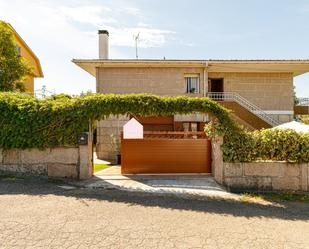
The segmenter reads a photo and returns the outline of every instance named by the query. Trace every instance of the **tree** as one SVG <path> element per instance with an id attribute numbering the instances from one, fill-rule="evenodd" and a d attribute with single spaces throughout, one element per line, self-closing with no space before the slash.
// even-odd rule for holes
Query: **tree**
<path id="1" fill-rule="evenodd" d="M 25 60 L 24 58 L 20 57 L 18 52 L 17 45 L 14 40 L 13 32 L 7 23 L 0 21 L 0 91 L 24 91 L 25 89 L 23 82 L 26 76 L 30 74 L 32 70 Z"/>
<path id="2" fill-rule="evenodd" d="M 299 100 L 297 96 L 296 95 L 296 90 L 294 85 L 293 87 L 293 91 L 294 105 L 298 105 L 299 104 Z"/>
<path id="3" fill-rule="evenodd" d="M 92 91 L 93 90 L 88 89 L 86 92 L 82 91 L 80 95 L 80 96 L 84 97 L 82 96 L 88 96 L 93 94 Z"/>
<path id="4" fill-rule="evenodd" d="M 309 115 L 303 115 L 301 118 L 302 122 L 309 125 Z"/>

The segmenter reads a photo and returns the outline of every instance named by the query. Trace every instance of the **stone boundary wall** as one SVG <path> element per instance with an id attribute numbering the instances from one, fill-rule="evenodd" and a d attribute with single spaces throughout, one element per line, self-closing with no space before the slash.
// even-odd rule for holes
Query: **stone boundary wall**
<path id="1" fill-rule="evenodd" d="M 6 150 L 0 149 L 0 171 L 6 173 L 13 173 L 37 175 L 44 176 L 77 179 L 89 179 L 92 175 L 92 146 L 85 145 L 81 145 L 78 147 L 60 147 L 41 150 L 37 149 L 28 149 L 24 150 L 18 149 L 12 149 Z"/>
<path id="2" fill-rule="evenodd" d="M 295 164 L 284 162 L 255 162 L 251 163 L 223 163 L 223 173 L 224 179 L 223 184 L 229 188 L 234 189 L 243 189 L 270 190 L 285 190 L 308 191 L 309 180 L 308 176 L 309 170 L 309 164 L 306 163 L 302 164 Z"/>
<path id="3" fill-rule="evenodd" d="M 212 140 L 212 169 L 213 175 L 216 181 L 221 184 L 232 190 L 286 190 L 305 191 L 309 191 L 309 164 L 307 163 L 297 164 L 299 163 L 278 162 L 274 161 L 234 163 L 227 163 L 223 162 L 221 146 L 223 142 L 222 138 L 217 138 Z"/>

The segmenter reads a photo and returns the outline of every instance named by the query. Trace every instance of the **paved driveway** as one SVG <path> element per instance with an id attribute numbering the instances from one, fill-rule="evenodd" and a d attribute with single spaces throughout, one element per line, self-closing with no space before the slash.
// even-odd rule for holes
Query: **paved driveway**
<path id="1" fill-rule="evenodd" d="M 43 181 L 23 180 L 0 180 L 0 248 L 166 248 L 289 248 L 309 248 L 309 204 L 296 204 L 291 203 L 279 205 L 268 206 L 257 204 L 247 204 L 235 201 L 181 199 L 177 197 L 166 197 L 150 194 L 122 192 L 118 190 L 64 189 L 60 187 L 61 183 L 48 183 Z"/>
<path id="2" fill-rule="evenodd" d="M 93 178 L 87 180 L 78 182 L 78 186 L 89 188 L 105 188 L 123 190 L 138 192 L 144 192 L 161 194 L 180 195 L 185 196 L 190 195 L 198 197 L 214 197 L 228 199 L 239 199 L 240 196 L 227 192 L 225 188 L 218 184 L 213 177 L 207 174 L 179 174 L 171 175 L 173 174 L 161 175 L 121 175 L 121 166 L 112 166 L 96 173 L 95 173 Z"/>

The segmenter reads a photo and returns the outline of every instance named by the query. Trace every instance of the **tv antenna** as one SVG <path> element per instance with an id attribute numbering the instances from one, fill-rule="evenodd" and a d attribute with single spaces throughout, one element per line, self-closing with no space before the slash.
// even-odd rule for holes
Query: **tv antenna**
<path id="1" fill-rule="evenodd" d="M 138 32 L 138 34 L 133 36 L 135 43 L 136 57 L 137 60 L 138 58 L 138 43 L 140 40 L 140 32 Z"/>

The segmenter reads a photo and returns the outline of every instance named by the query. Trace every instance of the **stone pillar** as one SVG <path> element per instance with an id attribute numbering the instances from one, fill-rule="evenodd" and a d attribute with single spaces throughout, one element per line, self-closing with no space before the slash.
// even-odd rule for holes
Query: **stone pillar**
<path id="1" fill-rule="evenodd" d="M 92 153 L 90 147 L 92 147 L 92 145 L 80 145 L 79 148 L 79 165 L 78 163 L 79 171 L 79 177 L 78 177 L 80 180 L 87 179 L 91 178 L 93 173 L 93 169 L 92 160 L 93 162 Z"/>
<path id="2" fill-rule="evenodd" d="M 304 163 L 300 165 L 300 169 L 301 173 L 300 171 L 301 183 L 301 190 L 304 191 L 309 191 L 309 165 L 308 163 Z"/>
<path id="3" fill-rule="evenodd" d="M 212 173 L 214 177 L 214 178 L 219 184 L 223 184 L 224 179 L 224 175 L 223 170 L 224 170 L 223 165 L 223 155 L 221 147 L 223 143 L 223 138 L 221 137 L 215 137 L 217 138 L 213 138 L 211 142 L 212 148 Z"/>
<path id="4" fill-rule="evenodd" d="M 3 162 L 3 149 L 0 148 L 0 164 L 4 163 Z"/>
<path id="5" fill-rule="evenodd" d="M 79 177 L 78 177 L 80 180 L 87 179 L 91 178 L 93 174 L 93 132 L 92 125 L 89 125 L 88 140 L 88 144 L 86 145 L 79 145 L 79 166 L 78 164 L 79 170 Z"/>

